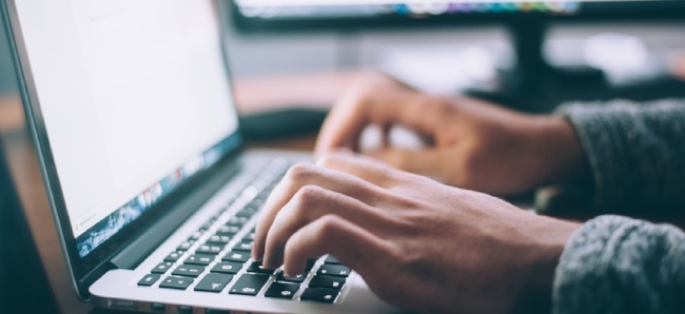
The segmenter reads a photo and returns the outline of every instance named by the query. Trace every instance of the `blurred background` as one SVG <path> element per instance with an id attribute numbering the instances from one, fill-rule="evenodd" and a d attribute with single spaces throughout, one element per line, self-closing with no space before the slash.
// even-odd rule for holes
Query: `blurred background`
<path id="1" fill-rule="evenodd" d="M 245 114 L 274 113 L 270 116 L 243 120 L 245 135 L 256 138 L 315 132 L 337 96 L 366 69 L 382 70 L 421 90 L 445 94 L 466 93 L 524 111 L 547 112 L 564 101 L 618 98 L 648 99 L 670 97 L 685 97 L 685 85 L 679 78 L 685 76 L 685 0 L 576 1 L 500 2 L 476 0 L 469 2 L 439 0 L 423 1 L 424 5 L 412 5 L 386 0 L 330 0 L 322 2 L 303 0 L 220 0 L 219 10 L 226 19 L 224 36 L 239 106 Z M 21 129 L 22 112 L 16 97 L 17 85 L 4 25 L 0 22 L 0 101 L 0 132 Z M 310 112 L 292 112 L 293 108 L 304 108 Z M 263 88 L 269 88 L 274 93 L 263 93 Z"/>
<path id="2" fill-rule="evenodd" d="M 344 27 L 319 30 L 314 32 L 299 30 L 280 32 L 240 32 L 234 23 L 228 23 L 226 34 L 231 68 L 236 79 L 307 73 L 313 73 L 372 67 L 382 68 L 403 77 L 424 88 L 439 91 L 450 91 L 468 82 L 461 72 L 466 72 L 477 79 L 487 76 L 493 63 L 506 63 L 510 52 L 506 29 L 499 25 L 459 25 L 434 27 L 406 28 Z M 676 52 L 685 49 L 685 18 L 678 22 L 673 20 L 629 21 L 606 23 L 594 21 L 585 23 L 551 23 L 545 49 L 551 61 L 557 63 L 589 63 L 615 72 L 616 79 L 628 79 L 639 76 L 652 75 L 670 65 L 663 64 Z M 16 84 L 3 23 L 0 33 L 0 94 L 16 91 Z M 478 66 L 465 67 L 463 63 L 456 61 L 465 56 L 480 61 Z M 611 64 L 619 60 L 620 64 Z"/>

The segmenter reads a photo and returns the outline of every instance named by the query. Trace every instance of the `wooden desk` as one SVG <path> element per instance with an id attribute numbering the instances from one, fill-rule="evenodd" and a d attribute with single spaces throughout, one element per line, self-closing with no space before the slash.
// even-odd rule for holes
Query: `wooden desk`
<path id="1" fill-rule="evenodd" d="M 69 280 L 50 211 L 35 151 L 25 125 L 21 101 L 17 95 L 0 95 L 0 133 L 4 138 L 11 170 L 13 175 L 42 259 L 52 287 L 62 312 L 72 314 L 91 313 L 111 313 L 113 312 L 95 309 L 89 304 L 81 302 L 77 299 Z M 235 83 L 235 92 L 240 112 L 247 113 L 262 111 L 277 107 L 283 104 L 320 108 L 330 106 L 338 95 L 359 75 L 364 72 L 352 72 L 329 74 L 307 74 L 294 76 L 244 80 Z M 315 140 L 314 135 L 271 143 L 249 144 L 253 147 L 258 147 L 308 151 L 312 150 Z"/>

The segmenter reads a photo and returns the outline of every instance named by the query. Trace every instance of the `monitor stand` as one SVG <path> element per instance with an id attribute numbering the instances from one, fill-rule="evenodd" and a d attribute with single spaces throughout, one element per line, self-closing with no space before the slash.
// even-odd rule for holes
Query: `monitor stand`
<path id="1" fill-rule="evenodd" d="M 520 110 L 530 112 L 548 112 L 561 103 L 570 100 L 603 100 L 617 98 L 623 98 L 641 100 L 669 97 L 685 97 L 685 83 L 666 75 L 661 78 L 637 83 L 629 86 L 610 86 L 602 70 L 587 66 L 561 67 L 551 65 L 544 56 L 544 46 L 547 30 L 547 23 L 542 19 L 531 17 L 527 17 L 508 24 L 508 28 L 515 56 L 513 68 L 500 71 L 493 88 L 489 90 L 472 89 L 465 92 L 469 95 L 480 98 Z"/>

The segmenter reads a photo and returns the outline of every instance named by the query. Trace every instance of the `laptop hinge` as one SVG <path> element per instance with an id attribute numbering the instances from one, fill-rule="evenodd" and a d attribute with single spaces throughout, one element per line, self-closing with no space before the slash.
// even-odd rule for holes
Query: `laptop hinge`
<path id="1" fill-rule="evenodd" d="M 112 258 L 109 262 L 118 269 L 134 269 L 149 256 L 169 237 L 191 216 L 220 189 L 226 184 L 226 182 L 240 170 L 240 165 L 239 158 L 234 158 L 232 161 L 218 168 L 216 173 L 200 184 L 183 195 L 174 205 L 170 207 L 165 215 L 147 228 L 134 241 L 129 244 Z"/>

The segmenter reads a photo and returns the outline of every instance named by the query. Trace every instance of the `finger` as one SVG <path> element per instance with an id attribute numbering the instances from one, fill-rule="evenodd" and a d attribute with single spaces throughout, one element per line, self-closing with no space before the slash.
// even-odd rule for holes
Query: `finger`
<path id="1" fill-rule="evenodd" d="M 375 228 L 379 230 L 384 228 L 386 220 L 379 210 L 351 197 L 334 192 L 315 186 L 307 186 L 300 190 L 284 207 L 276 216 L 268 232 L 264 252 L 264 265 L 270 268 L 276 268 L 282 264 L 283 251 L 287 240 L 299 229 L 323 216 L 331 214 L 337 215 L 363 227 Z"/>
<path id="2" fill-rule="evenodd" d="M 413 91 L 397 89 L 397 92 L 391 92 L 381 95 L 348 96 L 336 104 L 324 123 L 316 144 L 316 153 L 320 154 L 338 148 L 346 148 L 355 150 L 363 129 L 369 124 L 374 123 L 380 125 L 393 125 L 400 124 L 418 132 L 423 136 L 429 137 L 434 133 L 435 123 L 440 107 L 433 104 L 438 98 L 424 95 Z"/>
<path id="3" fill-rule="evenodd" d="M 317 161 L 317 165 L 321 167 L 349 174 L 362 179 L 383 188 L 390 188 L 400 183 L 401 179 L 396 169 L 389 166 L 383 163 L 378 160 L 359 155 L 346 150 L 337 150 L 337 151 L 324 154 Z"/>
<path id="4" fill-rule="evenodd" d="M 324 255 L 329 253 L 333 255 L 344 264 L 358 272 L 366 279 L 369 275 L 367 268 L 375 264 L 375 260 L 384 254 L 389 254 L 391 246 L 370 232 L 337 215 L 326 215 L 300 229 L 288 239 L 285 249 L 285 264 L 284 271 L 288 274 L 299 274 L 304 271 L 306 260 L 310 258 Z"/>
<path id="5" fill-rule="evenodd" d="M 368 155 L 396 168 L 413 173 L 440 179 L 444 179 L 445 175 L 444 171 L 445 169 L 445 153 L 434 149 L 408 150 L 387 148 L 389 149 L 381 149 L 373 151 L 367 153 Z"/>
<path id="6" fill-rule="evenodd" d="M 369 203 L 374 203 L 383 198 L 384 193 L 381 188 L 352 175 L 333 170 L 306 164 L 300 164 L 291 167 L 284 178 L 275 188 L 267 200 L 258 221 L 255 236 L 255 240 L 252 253 L 253 257 L 258 260 L 262 258 L 264 253 L 263 249 L 267 235 L 273 221 L 277 214 L 293 197 L 302 187 L 313 185 L 353 197 L 361 201 Z"/>
<path id="7" fill-rule="evenodd" d="M 370 122 L 364 111 L 366 103 L 363 99 L 358 99 L 352 96 L 343 96 L 333 107 L 324 122 L 318 136 L 315 148 L 315 154 L 318 155 L 335 148 L 344 148 L 357 151 L 359 139 L 363 131 Z"/>

